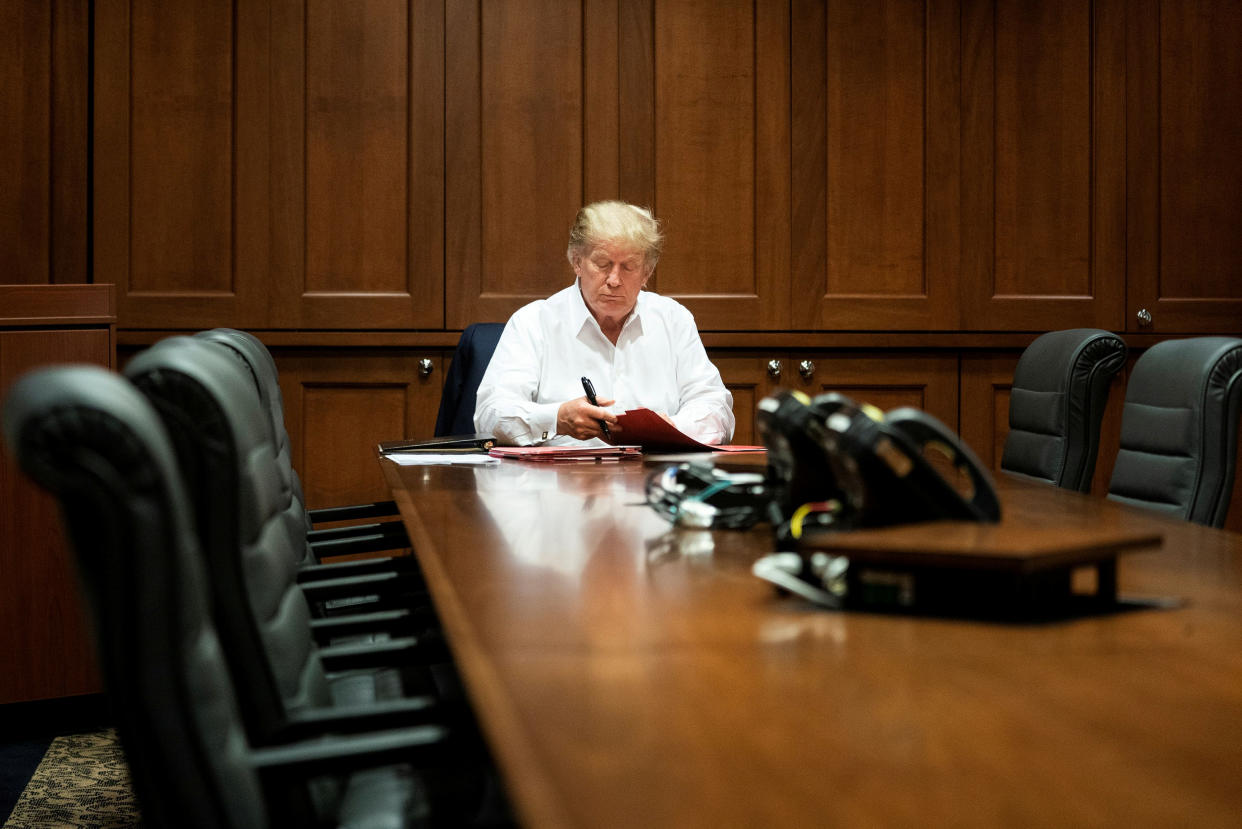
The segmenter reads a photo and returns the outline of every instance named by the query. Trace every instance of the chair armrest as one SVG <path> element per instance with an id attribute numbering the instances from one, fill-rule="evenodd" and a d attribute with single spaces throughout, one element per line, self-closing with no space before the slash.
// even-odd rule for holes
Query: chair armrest
<path id="1" fill-rule="evenodd" d="M 378 642 L 346 643 L 321 647 L 318 652 L 325 671 L 332 673 L 361 669 L 395 667 L 414 664 L 430 664 L 449 660 L 449 651 L 442 637 L 431 631 L 417 637 L 410 636 L 394 638 Z"/>
<path id="2" fill-rule="evenodd" d="M 313 524 L 369 518 L 392 516 L 399 513 L 394 501 L 383 501 L 374 503 L 316 509 L 309 510 L 308 513 Z"/>
<path id="3" fill-rule="evenodd" d="M 418 600 L 426 600 L 427 594 L 420 581 L 405 574 L 389 572 L 383 572 L 336 578 L 312 580 L 298 584 L 307 600 L 313 603 L 364 596 L 390 597 L 396 595 L 409 598 L 409 601 L 403 601 L 404 606 L 411 604 Z"/>
<path id="4" fill-rule="evenodd" d="M 411 728 L 426 725 L 444 725 L 450 717 L 435 697 L 423 695 L 375 702 L 362 705 L 330 705 L 294 712 L 274 735 L 270 743 L 289 743 L 331 735 L 375 733 L 395 729 Z"/>
<path id="5" fill-rule="evenodd" d="M 270 780 L 303 779 L 319 775 L 348 773 L 355 770 L 405 762 L 421 765 L 437 764 L 456 752 L 454 734 L 443 725 L 420 725 L 375 733 L 335 736 L 251 749 L 250 758 L 257 773 Z"/>
<path id="6" fill-rule="evenodd" d="M 310 530 L 307 534 L 307 540 L 313 543 L 328 540 L 352 538 L 380 533 L 390 535 L 397 539 L 408 539 L 403 523 L 399 521 L 384 521 L 375 523 L 359 524 L 323 529 Z M 393 546 L 405 546 L 409 542 L 403 541 Z"/>
<path id="7" fill-rule="evenodd" d="M 333 538 L 309 543 L 311 550 L 317 562 L 327 557 L 403 549 L 409 546 L 408 537 L 386 532 L 376 532 L 344 538 Z"/>
<path id="8" fill-rule="evenodd" d="M 407 609 L 402 608 L 312 619 L 310 623 L 312 635 L 321 647 L 335 638 L 380 633 L 401 636 L 407 636 L 423 633 L 437 625 L 438 621 L 431 608 Z"/>
<path id="9" fill-rule="evenodd" d="M 416 562 L 411 556 L 388 556 L 383 557 L 305 566 L 298 569 L 297 581 L 303 584 L 330 579 L 389 573 L 393 573 L 408 579 L 416 579 L 421 575 Z"/>

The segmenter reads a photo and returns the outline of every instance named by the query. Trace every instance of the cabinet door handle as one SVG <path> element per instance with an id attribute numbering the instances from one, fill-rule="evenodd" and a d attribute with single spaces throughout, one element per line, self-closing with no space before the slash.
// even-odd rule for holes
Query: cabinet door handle
<path id="1" fill-rule="evenodd" d="M 1147 308 L 1141 308 L 1136 315 L 1140 327 L 1147 327 L 1151 325 L 1152 321 L 1152 315 Z"/>
<path id="2" fill-rule="evenodd" d="M 433 362 L 428 358 L 422 358 L 418 364 L 418 372 L 421 377 L 426 378 L 433 372 L 434 366 Z"/>
<path id="3" fill-rule="evenodd" d="M 779 379 L 782 372 L 782 364 L 780 360 L 776 359 L 772 359 L 768 361 L 766 368 L 768 375 L 774 379 Z"/>
<path id="4" fill-rule="evenodd" d="M 805 360 L 805 359 L 799 362 L 798 369 L 799 373 L 804 380 L 810 380 L 815 370 L 815 364 L 810 360 Z"/>

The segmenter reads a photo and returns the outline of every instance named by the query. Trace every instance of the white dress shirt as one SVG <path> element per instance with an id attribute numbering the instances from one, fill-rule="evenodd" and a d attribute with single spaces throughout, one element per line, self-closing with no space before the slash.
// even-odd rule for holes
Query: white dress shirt
<path id="1" fill-rule="evenodd" d="M 515 445 L 581 443 L 568 436 L 556 434 L 557 411 L 563 402 L 583 396 L 582 376 L 590 378 L 600 399 L 616 399 L 609 409 L 615 413 L 642 407 L 668 414 L 678 429 L 704 443 L 718 444 L 730 441 L 735 424 L 731 396 L 704 350 L 692 314 L 676 301 L 645 290 L 640 291 L 633 311 L 626 320 L 615 346 L 608 340 L 585 303 L 576 282 L 545 300 L 534 301 L 515 312 L 508 322 L 478 389 L 474 423 L 477 431 L 494 435 L 501 443 Z"/>

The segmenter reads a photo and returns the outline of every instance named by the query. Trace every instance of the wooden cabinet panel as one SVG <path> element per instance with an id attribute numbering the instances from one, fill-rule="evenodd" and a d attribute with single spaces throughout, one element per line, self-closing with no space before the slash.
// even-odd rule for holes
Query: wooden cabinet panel
<path id="1" fill-rule="evenodd" d="M 1130 9 L 1127 153 L 1129 200 L 1127 329 L 1161 332 L 1242 332 L 1242 198 L 1242 51 L 1242 6 L 1230 0 L 1144 0 Z M 1151 325 L 1140 324 L 1137 316 L 1141 309 L 1151 314 Z"/>
<path id="2" fill-rule="evenodd" d="M 1079 325 L 1116 329 L 1121 326 L 1125 261 L 1125 5 L 1113 0 L 1084 4 L 1069 1 L 1032 4 L 970 0 L 963 9 L 962 196 L 962 328 L 990 330 L 1049 330 Z"/>
<path id="3" fill-rule="evenodd" d="M 767 372 L 766 365 L 770 357 L 756 354 L 740 354 L 733 352 L 709 354 L 710 359 L 720 372 L 723 381 L 733 396 L 733 409 L 736 423 L 732 442 L 736 444 L 757 445 L 762 443 L 756 427 L 756 412 L 759 401 L 772 392 L 776 386 L 774 380 Z"/>
<path id="4" fill-rule="evenodd" d="M 245 47 L 265 32 L 265 12 L 251 3 L 213 2 L 136 0 L 132 3 L 97 3 L 95 16 L 94 279 L 117 285 L 118 318 L 123 327 L 254 327 L 262 322 L 268 278 L 266 252 L 266 203 L 261 192 L 267 175 L 255 153 L 263 144 L 265 78 L 256 71 L 259 56 Z"/>
<path id="5" fill-rule="evenodd" d="M 140 2 L 99 4 L 96 12 L 95 169 L 95 279 L 117 283 L 121 326 L 129 328 L 201 328 L 220 325 L 244 328 L 437 328 L 443 326 L 443 8 L 423 1 L 356 4 Z"/>
<path id="6" fill-rule="evenodd" d="M 956 354 L 878 353 L 861 353 L 840 352 L 811 357 L 815 364 L 812 380 L 816 393 L 834 391 L 839 392 L 861 403 L 870 403 L 885 411 L 902 406 L 912 406 L 923 410 L 940 420 L 952 431 L 958 430 L 958 358 Z"/>
<path id="7" fill-rule="evenodd" d="M 86 620 L 80 601 L 75 567 L 61 528 L 58 502 L 28 479 L 0 440 L 0 666 L 0 704 L 95 693 L 102 687 Z M 0 286 L 0 402 L 19 375 L 42 366 L 66 362 L 98 364 L 109 368 L 113 364 L 112 299 L 107 285 Z"/>
<path id="8" fill-rule="evenodd" d="M 565 255 L 569 227 L 584 200 L 616 196 L 617 135 L 604 129 L 617 124 L 617 55 L 608 45 L 617 43 L 617 10 L 615 4 L 545 0 L 521 4 L 468 2 L 448 4 L 446 19 L 446 149 L 445 210 L 447 325 L 458 329 L 478 321 L 505 321 L 520 305 L 552 294 L 574 279 Z M 588 61 L 588 36 L 590 49 L 602 48 L 602 62 Z M 588 180 L 588 172 L 602 176 L 599 182 Z"/>
<path id="9" fill-rule="evenodd" d="M 906 328 L 949 329 L 958 327 L 956 287 L 959 251 L 958 150 L 959 8 L 956 2 L 826 3 L 821 0 L 799 0 L 795 3 L 792 51 L 792 327 L 826 329 Z"/>
<path id="10" fill-rule="evenodd" d="M 362 349 L 347 351 L 272 349 L 278 366 L 294 465 L 301 477 L 309 507 L 316 508 L 388 499 L 375 454 L 376 443 L 386 440 L 432 436 L 447 361 L 441 353 Z M 431 360 L 431 373 L 422 375 L 419 364 L 422 359 Z"/>
<path id="11" fill-rule="evenodd" d="M 958 421 L 958 357 L 954 354 L 891 354 L 843 352 L 802 352 L 746 353 L 714 351 L 709 354 L 734 396 L 734 411 L 737 422 L 734 443 L 761 443 L 754 427 L 754 411 L 759 400 L 781 388 L 795 389 L 812 396 L 827 392 L 839 392 L 861 403 L 869 403 L 885 411 L 902 406 L 913 406 L 927 411 L 956 432 Z M 774 375 L 769 364 L 774 360 L 779 364 L 779 374 Z"/>
<path id="12" fill-rule="evenodd" d="M 9 284 L 84 283 L 88 277 L 86 257 L 89 76 L 89 10 L 87 0 L 54 0 L 35 3 L 18 0 L 0 0 L 0 157 L 0 279 Z"/>
<path id="13" fill-rule="evenodd" d="M 364 3 L 284 2 L 273 4 L 271 38 L 271 259 L 274 290 L 268 316 L 272 328 L 438 328 L 443 326 L 444 45 L 443 6 L 421 0 Z"/>
<path id="14" fill-rule="evenodd" d="M 12 1 L 0 3 L 0 44 L 0 112 L 4 113 L 0 128 L 0 199 L 0 270 L 6 283 L 48 282 L 49 228 L 48 224 L 50 160 L 49 154 L 50 52 L 51 10 L 48 5 Z"/>
<path id="15" fill-rule="evenodd" d="M 686 304 L 704 329 L 773 328 L 788 325 L 788 178 L 789 174 L 788 9 L 781 4 L 742 2 L 706 3 L 693 0 L 660 0 L 654 6 L 654 36 L 649 43 L 624 44 L 630 56 L 652 55 L 654 130 L 650 135 L 623 135 L 622 141 L 652 141 L 652 169 L 625 171 L 624 181 L 635 181 L 639 195 L 648 192 L 640 183 L 650 181 L 650 200 L 669 234 L 653 288 Z M 628 123 L 629 110 L 622 112 L 622 125 Z"/>

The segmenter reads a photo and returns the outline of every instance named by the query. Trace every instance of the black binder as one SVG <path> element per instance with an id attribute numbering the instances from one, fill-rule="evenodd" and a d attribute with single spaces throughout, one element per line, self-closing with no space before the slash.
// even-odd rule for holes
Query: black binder
<path id="1" fill-rule="evenodd" d="M 380 442 L 376 448 L 381 455 L 396 453 L 416 452 L 431 453 L 486 453 L 495 443 L 493 436 L 481 433 L 443 436 L 422 440 L 407 440 Z"/>

